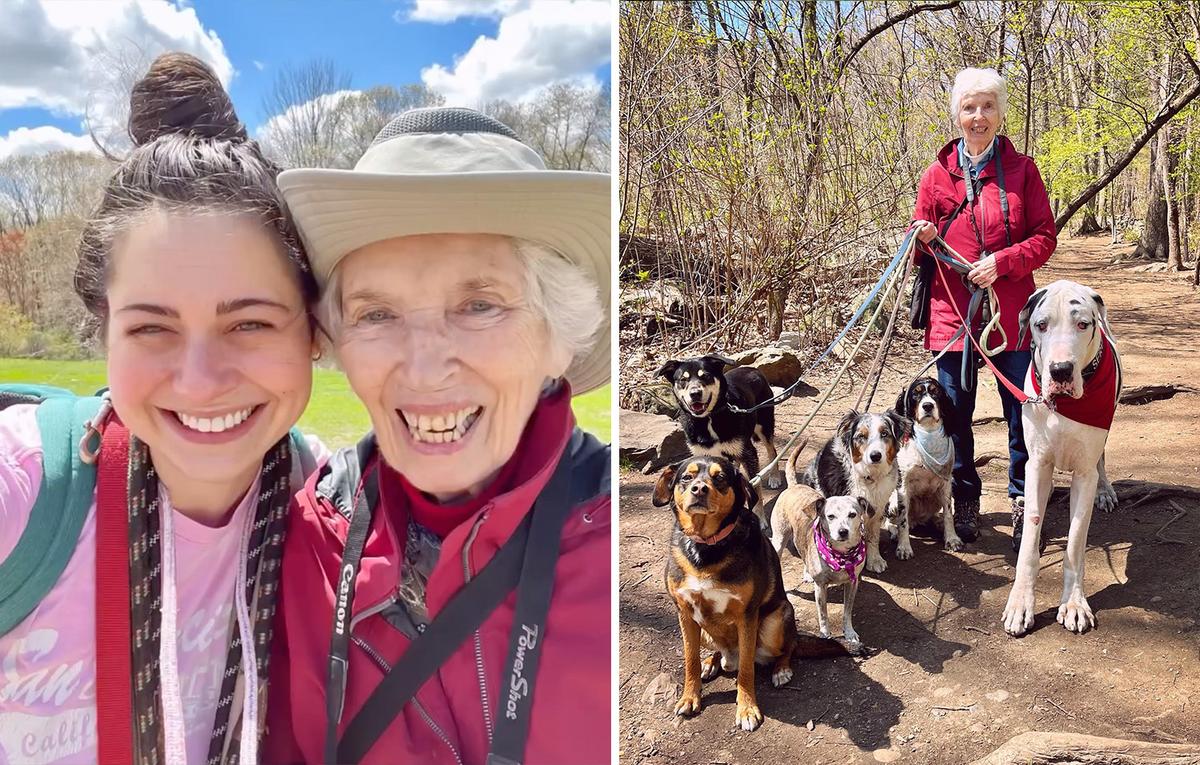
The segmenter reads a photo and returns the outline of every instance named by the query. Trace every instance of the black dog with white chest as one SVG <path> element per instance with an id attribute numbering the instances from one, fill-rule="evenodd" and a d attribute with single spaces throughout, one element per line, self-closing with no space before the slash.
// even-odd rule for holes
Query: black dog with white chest
<path id="1" fill-rule="evenodd" d="M 655 373 L 670 381 L 682 415 L 680 419 L 691 453 L 697 456 L 719 456 L 733 461 L 743 467 L 750 478 L 758 473 L 760 464 L 755 441 L 760 441 L 765 447 L 769 460 L 776 460 L 777 453 L 774 444 L 775 413 L 773 405 L 764 406 L 749 414 L 731 412 L 729 405 L 747 409 L 772 398 L 771 387 L 762 372 L 751 367 L 737 367 L 725 373 L 725 368 L 737 364 L 732 360 L 712 353 L 701 357 L 682 360 L 668 360 Z M 778 467 L 765 479 L 766 488 L 781 488 L 783 484 L 782 471 Z"/>

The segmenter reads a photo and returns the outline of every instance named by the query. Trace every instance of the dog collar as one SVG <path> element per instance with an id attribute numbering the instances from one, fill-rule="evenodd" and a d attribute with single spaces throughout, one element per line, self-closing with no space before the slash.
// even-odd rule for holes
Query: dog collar
<path id="1" fill-rule="evenodd" d="M 852 583 L 858 578 L 858 567 L 865 560 L 866 546 L 866 540 L 861 538 L 858 545 L 851 551 L 843 553 L 833 548 L 826 537 L 821 531 L 820 520 L 816 519 L 813 524 L 813 536 L 820 557 L 832 571 L 845 571 Z"/>
<path id="2" fill-rule="evenodd" d="M 737 524 L 736 518 L 735 521 L 713 535 L 709 537 L 703 537 L 685 532 L 685 535 L 694 542 L 699 544 L 712 545 L 717 543 L 729 536 Z"/>

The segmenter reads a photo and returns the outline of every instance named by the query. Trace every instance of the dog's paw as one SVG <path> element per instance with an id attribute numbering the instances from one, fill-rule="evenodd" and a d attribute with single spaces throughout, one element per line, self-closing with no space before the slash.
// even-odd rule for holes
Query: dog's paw
<path id="1" fill-rule="evenodd" d="M 858 634 L 855 631 L 852 630 L 845 632 L 844 637 L 848 649 L 852 654 L 856 654 L 860 652 L 862 648 L 862 643 Z"/>
<path id="2" fill-rule="evenodd" d="M 1081 634 L 1096 626 L 1095 617 L 1085 597 L 1080 594 L 1073 594 L 1068 600 L 1060 605 L 1057 615 L 1057 621 L 1067 629 L 1073 632 Z"/>
<path id="3" fill-rule="evenodd" d="M 764 718 L 761 712 L 755 703 L 739 703 L 736 715 L 736 720 L 737 726 L 746 731 L 752 731 L 758 728 L 762 723 Z"/>
<path id="4" fill-rule="evenodd" d="M 962 540 L 956 535 L 952 535 L 946 538 L 944 547 L 946 551 L 953 552 L 960 552 L 964 545 Z"/>
<path id="5" fill-rule="evenodd" d="M 771 679 L 773 686 L 777 688 L 787 684 L 793 678 L 793 670 L 789 667 L 783 667 L 776 670 L 772 675 Z"/>
<path id="6" fill-rule="evenodd" d="M 1094 510 L 1107 513 L 1114 511 L 1118 505 L 1118 498 L 1114 490 L 1109 486 L 1102 485 L 1098 488 L 1094 503 Z"/>
<path id="7" fill-rule="evenodd" d="M 723 670 L 729 672 L 737 672 L 739 665 L 739 657 L 737 653 L 732 651 L 728 653 L 722 653 L 720 656 L 720 665 Z"/>
<path id="8" fill-rule="evenodd" d="M 706 681 L 711 679 L 719 674 L 721 657 L 720 653 L 715 653 L 703 661 L 701 667 L 701 680 Z"/>
<path id="9" fill-rule="evenodd" d="M 896 553 L 897 559 L 906 560 L 913 558 L 914 552 L 910 542 L 901 542 L 897 544 Z"/>
<path id="10" fill-rule="evenodd" d="M 815 581 L 811 573 L 806 569 L 801 573 L 801 582 L 804 583 L 811 584 Z"/>
<path id="11" fill-rule="evenodd" d="M 821 625 L 819 631 L 820 637 L 824 639 L 828 639 L 832 636 L 830 631 L 827 625 Z"/>
<path id="12" fill-rule="evenodd" d="M 1008 599 L 1003 615 L 1003 624 L 1005 629 L 1010 635 L 1017 636 L 1023 635 L 1034 622 L 1035 596 L 1032 587 L 1027 588 L 1014 586 Z"/>
<path id="13" fill-rule="evenodd" d="M 680 697 L 675 707 L 675 714 L 679 716 L 691 716 L 699 712 L 701 707 L 701 700 L 699 694 L 691 695 L 686 693 Z"/>
<path id="14" fill-rule="evenodd" d="M 785 484 L 785 479 L 781 470 L 776 469 L 767 475 L 764 480 L 765 488 L 772 490 L 778 490 L 783 488 Z"/>
<path id="15" fill-rule="evenodd" d="M 876 574 L 885 572 L 887 568 L 887 562 L 877 553 L 874 554 L 868 553 L 865 568 L 869 571 Z"/>

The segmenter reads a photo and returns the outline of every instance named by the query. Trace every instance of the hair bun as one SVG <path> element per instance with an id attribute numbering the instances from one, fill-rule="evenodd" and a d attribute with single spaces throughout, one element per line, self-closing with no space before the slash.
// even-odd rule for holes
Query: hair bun
<path id="1" fill-rule="evenodd" d="M 144 145 L 163 135 L 176 133 L 211 139 L 247 141 L 247 132 L 238 118 L 228 94 L 210 67 L 193 55 L 181 53 L 168 53 L 159 56 L 151 65 L 149 70 L 133 87 L 130 99 L 129 134 L 135 145 Z"/>

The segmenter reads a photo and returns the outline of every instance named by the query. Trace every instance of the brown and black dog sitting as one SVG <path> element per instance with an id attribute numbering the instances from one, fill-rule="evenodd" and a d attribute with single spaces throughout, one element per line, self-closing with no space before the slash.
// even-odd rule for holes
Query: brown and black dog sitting
<path id="1" fill-rule="evenodd" d="M 666 572 L 666 588 L 677 606 L 684 647 L 684 690 L 675 710 L 678 715 L 693 715 L 701 708 L 701 681 L 714 677 L 721 669 L 737 672 L 737 726 L 750 732 L 764 721 L 755 697 L 755 663 L 772 665 L 772 683 L 778 688 L 792 678 L 792 656 L 847 656 L 847 650 L 837 642 L 797 634 L 792 606 L 785 596 L 779 558 L 749 507 L 758 502 L 753 488 L 733 463 L 722 457 L 696 456 L 662 470 L 652 497 L 655 506 L 672 506 L 675 517 Z M 701 664 L 700 650 L 702 645 L 716 652 Z"/>

